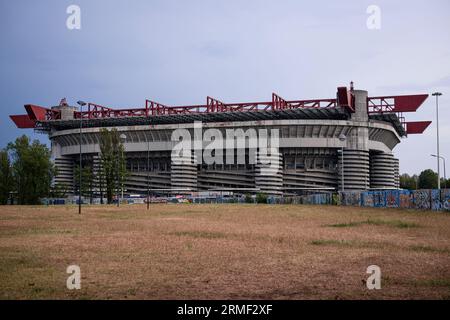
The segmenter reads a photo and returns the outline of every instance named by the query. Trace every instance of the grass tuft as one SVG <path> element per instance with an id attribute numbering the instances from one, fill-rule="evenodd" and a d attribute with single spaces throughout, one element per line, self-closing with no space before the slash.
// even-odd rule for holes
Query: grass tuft
<path id="1" fill-rule="evenodd" d="M 326 226 L 331 227 L 341 228 L 348 227 L 353 227 L 358 226 L 362 224 L 362 222 L 349 222 L 347 223 L 340 223 L 328 225 Z"/>
<path id="2" fill-rule="evenodd" d="M 353 246 L 357 244 L 356 242 L 348 240 L 344 240 L 326 239 L 318 239 L 316 240 L 312 240 L 310 243 L 310 244 L 315 245 L 328 245 L 347 246 Z"/>
<path id="3" fill-rule="evenodd" d="M 413 245 L 415 246 L 410 246 L 410 249 L 414 251 L 421 252 L 440 253 L 450 253 L 450 250 L 446 248 L 438 248 L 430 246 L 422 245 Z"/>
<path id="4" fill-rule="evenodd" d="M 400 220 L 390 220 L 372 219 L 368 219 L 368 220 L 363 223 L 365 223 L 369 225 L 374 225 L 379 226 L 384 225 L 393 227 L 398 228 L 415 228 L 420 227 L 420 225 L 416 223 L 402 221 Z"/>
<path id="5" fill-rule="evenodd" d="M 325 239 L 317 239 L 309 242 L 309 244 L 318 246 L 322 245 L 323 246 L 334 246 L 352 248 L 365 248 L 384 249 L 387 247 L 392 246 L 388 243 L 378 242 L 365 241 L 357 240 L 347 240 Z"/>
<path id="6" fill-rule="evenodd" d="M 227 237 L 227 235 L 223 233 L 218 232 L 200 231 L 178 231 L 180 232 L 175 232 L 171 233 L 172 235 L 181 236 L 186 236 L 196 238 L 216 239 L 225 238 Z"/>
<path id="7" fill-rule="evenodd" d="M 368 225 L 383 226 L 388 226 L 396 228 L 416 228 L 421 227 L 419 224 L 411 222 L 407 222 L 399 220 L 390 220 L 372 219 L 368 219 L 364 221 L 355 222 L 339 223 L 335 224 L 327 225 L 327 227 L 334 227 L 339 228 L 350 227 L 354 227 L 366 224 Z"/>

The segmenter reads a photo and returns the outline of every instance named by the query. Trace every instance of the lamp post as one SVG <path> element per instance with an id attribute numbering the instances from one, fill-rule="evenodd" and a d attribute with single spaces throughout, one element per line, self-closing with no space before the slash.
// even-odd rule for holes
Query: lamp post
<path id="1" fill-rule="evenodd" d="M 341 155 L 341 183 L 342 181 L 341 187 L 341 191 L 344 192 L 345 190 L 344 184 L 345 186 L 344 179 L 344 146 L 341 146 L 341 151 L 340 149 Z M 346 137 L 344 134 L 340 134 L 339 137 L 339 139 L 341 142 L 345 142 L 346 141 Z"/>
<path id="2" fill-rule="evenodd" d="M 439 159 L 437 160 L 441 159 L 443 161 L 444 177 L 444 187 L 446 190 L 446 171 L 445 158 L 442 156 L 438 156 L 434 154 L 431 154 L 432 157 L 435 157 Z"/>
<path id="3" fill-rule="evenodd" d="M 123 170 L 123 163 L 121 163 L 121 170 L 119 170 L 119 154 L 117 154 L 117 190 L 116 194 L 117 198 L 117 207 L 121 206 L 120 205 L 119 190 L 119 184 L 120 184 L 122 199 L 123 197 L 123 178 L 122 176 L 119 182 L 119 175 L 121 175 Z M 126 135 L 122 133 L 119 137 L 121 144 L 122 144 L 121 153 L 122 159 L 123 157 L 123 144 L 126 140 Z"/>
<path id="4" fill-rule="evenodd" d="M 82 177 L 82 121 L 83 117 L 82 112 L 82 107 L 86 105 L 86 102 L 79 100 L 81 101 L 77 101 L 77 103 L 80 107 L 80 122 L 79 141 L 79 214 L 81 214 L 81 197 Z"/>
<path id="5" fill-rule="evenodd" d="M 436 155 L 437 161 L 438 187 L 439 190 L 440 188 L 440 159 L 439 140 L 439 117 L 438 98 L 443 94 L 439 92 L 435 92 L 431 95 L 436 97 L 436 118 L 437 138 L 437 157 Z"/>

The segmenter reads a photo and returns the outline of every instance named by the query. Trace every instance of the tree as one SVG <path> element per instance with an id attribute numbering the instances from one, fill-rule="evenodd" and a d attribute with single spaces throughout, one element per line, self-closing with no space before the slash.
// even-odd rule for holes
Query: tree
<path id="1" fill-rule="evenodd" d="M 81 173 L 82 177 L 81 194 L 84 196 L 88 196 L 90 199 L 91 205 L 92 203 L 93 194 L 94 188 L 94 182 L 95 178 L 94 173 L 92 166 L 88 165 L 89 166 L 82 167 L 82 169 Z M 79 190 L 79 176 L 80 172 L 79 165 L 77 165 L 74 169 L 75 185 L 77 190 Z"/>
<path id="2" fill-rule="evenodd" d="M 48 196 L 50 192 L 52 180 L 56 172 L 55 168 L 50 159 L 51 155 L 50 151 L 45 144 L 41 144 L 38 140 L 34 140 L 30 145 L 30 139 L 24 135 L 16 139 L 14 143 L 9 143 L 7 149 L 11 152 L 12 166 L 12 174 L 15 190 L 17 193 L 17 200 L 18 204 L 39 204 L 39 199 Z"/>
<path id="3" fill-rule="evenodd" d="M 418 179 L 418 188 L 421 189 L 436 189 L 437 187 L 437 173 L 430 169 L 428 169 L 421 172 Z"/>
<path id="4" fill-rule="evenodd" d="M 7 204 L 9 197 L 9 195 L 12 189 L 12 172 L 11 165 L 9 157 L 7 150 L 0 150 L 0 204 L 3 205 Z"/>
<path id="5" fill-rule="evenodd" d="M 400 176 L 400 188 L 403 189 L 413 190 L 417 189 L 418 177 L 417 175 L 410 176 L 410 175 L 405 173 Z"/>
<path id="6" fill-rule="evenodd" d="M 53 198 L 65 198 L 67 194 L 69 191 L 69 186 L 65 184 L 61 183 L 56 183 L 51 187 L 50 192 L 50 197 Z"/>
<path id="7" fill-rule="evenodd" d="M 441 178 L 441 188 L 450 188 L 450 179 L 447 179 Z"/>
<path id="8" fill-rule="evenodd" d="M 258 203 L 267 204 L 267 202 L 268 196 L 266 194 L 262 193 L 257 193 L 256 198 L 256 202 Z"/>
<path id="9" fill-rule="evenodd" d="M 114 127 L 111 131 L 104 128 L 100 130 L 100 149 L 101 153 L 100 157 L 101 167 L 100 173 L 102 176 L 100 180 L 102 181 L 106 191 L 107 202 L 111 203 L 115 191 L 119 192 L 119 189 L 123 184 L 127 175 L 125 161 L 124 148 L 119 136 L 119 132 Z"/>

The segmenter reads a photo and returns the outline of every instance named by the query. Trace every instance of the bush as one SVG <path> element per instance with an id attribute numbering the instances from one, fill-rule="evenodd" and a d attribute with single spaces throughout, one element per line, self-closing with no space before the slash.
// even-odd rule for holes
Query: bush
<path id="1" fill-rule="evenodd" d="M 341 203 L 340 199 L 339 194 L 335 193 L 332 196 L 332 204 L 335 205 L 341 205 Z"/>
<path id="2" fill-rule="evenodd" d="M 246 194 L 245 197 L 245 203 L 253 203 L 253 200 L 251 195 L 250 194 Z"/>
<path id="3" fill-rule="evenodd" d="M 256 196 L 256 202 L 259 203 L 267 204 L 268 195 L 267 197 L 267 195 L 262 193 L 258 193 Z"/>

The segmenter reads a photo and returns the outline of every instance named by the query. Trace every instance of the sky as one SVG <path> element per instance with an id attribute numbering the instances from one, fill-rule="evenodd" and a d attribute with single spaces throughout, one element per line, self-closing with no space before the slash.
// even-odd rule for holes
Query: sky
<path id="1" fill-rule="evenodd" d="M 35 133 L 30 129 L 17 129 L 7 115 L 25 113 L 22 105 L 31 103 L 43 106 L 57 105 L 64 96 L 72 106 L 81 100 L 117 108 L 143 107 L 147 98 L 168 105 L 204 104 L 208 95 L 225 102 L 270 101 L 272 91 L 288 100 L 336 97 L 336 87 L 355 82 L 355 88 L 367 90 L 370 96 L 430 93 L 439 91 L 443 93 L 439 101 L 441 155 L 450 159 L 450 4 L 449 0 L 413 1 L 332 1 L 196 0 L 180 1 L 48 0 L 0 0 L 0 148 L 23 133 L 48 143 L 47 135 Z M 417 173 L 428 168 L 436 169 L 436 159 L 429 155 L 436 152 L 436 123 L 435 100 L 431 95 L 416 114 L 406 114 L 407 120 L 433 120 L 432 124 L 423 135 L 410 135 L 393 150 L 399 160 L 401 173 Z M 71 14 L 66 11 L 71 4 L 80 7 L 80 29 L 68 29 L 66 23 Z M 368 28 L 366 20 L 373 21 L 373 11 L 366 12 L 371 4 L 379 8 L 379 29 Z"/>

